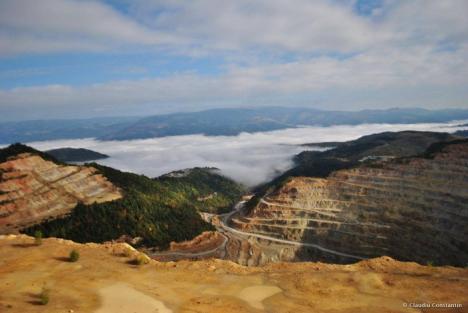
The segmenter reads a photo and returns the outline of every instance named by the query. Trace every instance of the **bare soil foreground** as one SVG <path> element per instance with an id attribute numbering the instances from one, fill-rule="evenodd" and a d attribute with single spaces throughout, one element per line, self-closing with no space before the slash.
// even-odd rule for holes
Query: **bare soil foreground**
<path id="1" fill-rule="evenodd" d="M 228 261 L 219 260 L 170 262 L 164 263 L 144 258 L 145 264 L 136 265 L 133 261 L 140 253 L 123 244 L 80 244 L 58 239 L 44 239 L 41 245 L 36 245 L 30 236 L 0 236 L 0 312 L 11 313 L 44 312 L 146 313 L 191 312 L 240 312 L 325 312 L 330 313 L 349 312 L 353 313 L 366 312 L 468 312 L 468 269 L 449 267 L 432 267 L 400 262 L 385 257 L 364 261 L 351 265 L 335 265 L 319 263 L 287 263 L 273 264 L 263 267 L 244 267 Z M 70 262 L 67 257 L 73 248 L 81 254 L 78 261 Z M 49 303 L 41 306 L 40 293 L 48 289 Z M 417 308 L 413 306 L 435 306 L 459 306 L 450 308 Z"/>

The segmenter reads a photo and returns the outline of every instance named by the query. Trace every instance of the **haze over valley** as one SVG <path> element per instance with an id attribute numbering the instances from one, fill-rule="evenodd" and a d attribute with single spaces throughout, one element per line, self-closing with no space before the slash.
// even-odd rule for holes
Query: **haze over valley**
<path id="1" fill-rule="evenodd" d="M 101 141 L 93 139 L 61 140 L 52 141 L 32 142 L 28 144 L 42 151 L 64 147 L 85 148 L 109 155 L 109 159 L 97 160 L 98 163 L 119 169 L 154 177 L 180 169 L 209 166 L 219 168 L 222 173 L 250 187 L 269 180 L 285 171 L 293 165 L 292 157 L 305 150 L 323 150 L 323 148 L 301 146 L 302 144 L 335 141 L 346 141 L 356 139 L 361 136 L 388 131 L 414 130 L 423 131 L 450 132 L 467 129 L 464 125 L 467 121 L 454 121 L 449 123 L 415 124 L 364 124 L 352 126 L 305 127 L 257 133 L 245 133 L 235 136 L 211 136 L 199 135 L 173 136 L 141 140 L 109 141 Z"/>
<path id="2" fill-rule="evenodd" d="M 0 313 L 460 313 L 468 311 L 468 0 L 0 0 Z"/>

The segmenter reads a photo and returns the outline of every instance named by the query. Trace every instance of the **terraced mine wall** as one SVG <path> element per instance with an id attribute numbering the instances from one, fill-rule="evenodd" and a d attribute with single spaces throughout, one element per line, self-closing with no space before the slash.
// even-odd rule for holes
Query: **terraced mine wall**
<path id="1" fill-rule="evenodd" d="M 0 234 L 12 233 L 47 219 L 59 217 L 67 214 L 80 202 L 87 204 L 104 202 L 122 198 L 120 190 L 111 183 L 102 175 L 98 173 L 96 169 L 91 167 L 58 165 L 53 162 L 45 160 L 39 156 L 27 153 L 22 153 L 0 164 Z"/>
<path id="2" fill-rule="evenodd" d="M 281 244 L 267 240 L 263 240 L 253 237 L 248 238 L 242 237 L 236 237 L 229 234 L 229 240 L 226 246 L 226 252 L 223 258 L 245 266 L 263 266 L 271 263 L 286 262 L 297 260 L 296 255 L 298 248 L 297 246 L 287 245 Z"/>
<path id="3" fill-rule="evenodd" d="M 300 177 L 292 178 L 275 192 L 263 198 L 249 214 L 232 220 L 233 227 L 246 232 L 262 235 L 307 245 L 296 247 L 294 260 L 316 260 L 341 263 L 355 262 L 361 258 L 368 258 L 385 255 L 401 260 L 409 260 L 427 264 L 464 266 L 468 265 L 468 140 L 439 147 L 439 151 L 425 157 L 406 158 L 334 172 L 326 179 Z M 257 240 L 250 248 L 251 253 L 262 246 L 261 240 Z M 276 257 L 281 260 L 281 250 Z"/>

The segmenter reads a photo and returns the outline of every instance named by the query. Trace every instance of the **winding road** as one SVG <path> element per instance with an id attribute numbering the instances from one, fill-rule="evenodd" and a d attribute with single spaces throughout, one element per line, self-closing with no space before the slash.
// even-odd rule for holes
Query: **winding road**
<path id="1" fill-rule="evenodd" d="M 169 251 L 165 252 L 155 252 L 150 254 L 150 257 L 163 256 L 185 257 L 188 258 L 201 257 L 209 255 L 214 253 L 221 249 L 224 251 L 227 243 L 228 239 L 225 235 L 221 234 L 222 235 L 224 239 L 222 244 L 215 248 L 206 251 L 191 253 L 193 252 L 179 252 L 175 251 L 173 252 Z"/>
<path id="2" fill-rule="evenodd" d="M 229 239 L 223 232 L 237 235 L 239 236 L 256 238 L 288 245 L 313 248 L 327 253 L 353 259 L 360 260 L 367 259 L 364 257 L 341 252 L 318 245 L 317 244 L 305 243 L 283 239 L 276 238 L 264 235 L 242 231 L 228 226 L 232 216 L 238 213 L 240 214 L 244 206 L 246 201 L 241 201 L 236 204 L 231 212 L 219 215 L 220 224 L 217 228 L 219 232 L 223 235 L 224 239 L 223 243 L 217 247 L 209 250 L 195 253 L 189 252 L 158 252 L 150 254 L 151 257 L 160 256 L 193 258 L 198 257 L 208 256 L 222 249 L 224 252 Z M 273 205 L 262 198 L 260 201 L 267 204 Z M 280 205 L 284 207 L 288 206 Z"/>
<path id="3" fill-rule="evenodd" d="M 238 235 L 257 238 L 289 245 L 304 247 L 310 247 L 328 253 L 336 255 L 350 258 L 358 260 L 362 260 L 367 258 L 359 256 L 345 253 L 330 249 L 316 244 L 306 243 L 276 238 L 264 235 L 253 233 L 246 232 L 238 230 L 228 226 L 230 220 L 233 215 L 240 212 L 244 205 L 245 201 L 240 201 L 242 202 L 237 203 L 234 210 L 230 213 L 224 214 L 220 220 L 220 227 L 224 229 L 227 232 L 233 233 Z"/>

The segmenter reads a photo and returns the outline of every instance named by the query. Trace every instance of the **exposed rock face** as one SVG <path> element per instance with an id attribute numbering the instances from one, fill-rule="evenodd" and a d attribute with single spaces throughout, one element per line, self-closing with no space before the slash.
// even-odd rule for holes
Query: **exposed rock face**
<path id="1" fill-rule="evenodd" d="M 266 240 L 262 240 L 257 238 L 241 238 L 228 234 L 229 240 L 226 246 L 226 252 L 224 259 L 230 260 L 245 266 L 263 266 L 272 263 L 295 261 L 298 247 L 289 245 L 280 244 Z"/>
<path id="2" fill-rule="evenodd" d="M 0 233 L 10 233 L 40 222 L 46 219 L 57 217 L 68 213 L 80 202 L 87 204 L 109 201 L 121 198 L 121 192 L 95 169 L 91 167 L 58 165 L 53 162 L 45 160 L 39 156 L 27 153 L 22 153 L 0 164 Z"/>
<path id="3" fill-rule="evenodd" d="M 224 235 L 215 231 L 206 231 L 191 240 L 180 242 L 171 242 L 168 250 L 161 252 L 142 249 L 142 250 L 154 259 L 160 261 L 176 261 L 185 259 L 196 260 L 215 258 L 224 258 L 225 254 L 225 248 L 228 238 Z"/>
<path id="4" fill-rule="evenodd" d="M 334 172 L 326 179 L 300 177 L 293 178 L 275 192 L 262 199 L 258 205 L 247 216 L 233 219 L 234 226 L 244 231 L 296 242 L 312 244 L 344 254 L 353 255 L 349 257 L 312 247 L 300 247 L 296 252 L 295 260 L 322 260 L 330 262 L 350 262 L 358 259 L 386 255 L 402 260 L 411 260 L 423 263 L 430 262 L 463 266 L 468 265 L 468 141 L 446 145 L 442 150 L 426 158 L 420 157 L 395 160 L 372 166 L 363 166 Z"/>

